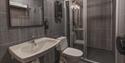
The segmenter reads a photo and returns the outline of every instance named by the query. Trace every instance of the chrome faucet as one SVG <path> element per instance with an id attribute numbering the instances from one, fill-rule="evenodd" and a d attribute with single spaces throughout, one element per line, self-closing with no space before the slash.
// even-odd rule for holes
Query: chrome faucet
<path id="1" fill-rule="evenodd" d="M 35 37 L 33 34 L 31 43 L 35 46 L 37 46 L 37 44 L 34 39 Z"/>

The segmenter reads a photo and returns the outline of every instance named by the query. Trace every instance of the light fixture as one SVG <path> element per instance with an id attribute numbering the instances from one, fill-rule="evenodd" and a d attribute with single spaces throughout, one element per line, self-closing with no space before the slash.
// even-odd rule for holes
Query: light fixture
<path id="1" fill-rule="evenodd" d="M 76 5 L 78 4 L 73 3 L 71 6 L 72 9 L 80 9 L 80 6 Z"/>

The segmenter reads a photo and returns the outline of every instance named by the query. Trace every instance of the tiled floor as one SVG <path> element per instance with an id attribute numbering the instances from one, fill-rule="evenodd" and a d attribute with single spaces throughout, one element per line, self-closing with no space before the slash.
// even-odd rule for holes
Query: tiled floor
<path id="1" fill-rule="evenodd" d="M 101 63 L 115 63 L 115 55 L 110 51 L 100 49 L 92 48 L 88 48 L 88 57 L 86 57 L 90 60 L 91 60 Z M 83 63 L 89 63 L 87 62 L 80 62 Z"/>

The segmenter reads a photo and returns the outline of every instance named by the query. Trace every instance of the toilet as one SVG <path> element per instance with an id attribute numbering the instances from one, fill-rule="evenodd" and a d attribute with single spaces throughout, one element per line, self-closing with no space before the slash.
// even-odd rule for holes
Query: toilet
<path id="1" fill-rule="evenodd" d="M 83 54 L 83 52 L 81 50 L 69 47 L 68 46 L 68 45 L 66 37 L 60 37 L 58 38 L 57 38 L 60 42 L 58 49 L 61 50 L 62 56 L 64 57 L 65 61 L 65 63 L 79 63 Z"/>

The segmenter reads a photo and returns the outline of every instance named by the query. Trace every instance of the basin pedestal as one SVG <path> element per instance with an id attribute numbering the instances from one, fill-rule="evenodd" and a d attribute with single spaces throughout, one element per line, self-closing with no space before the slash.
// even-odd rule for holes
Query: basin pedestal
<path id="1" fill-rule="evenodd" d="M 30 62 L 33 63 L 40 63 L 39 58 L 36 59 Z"/>

